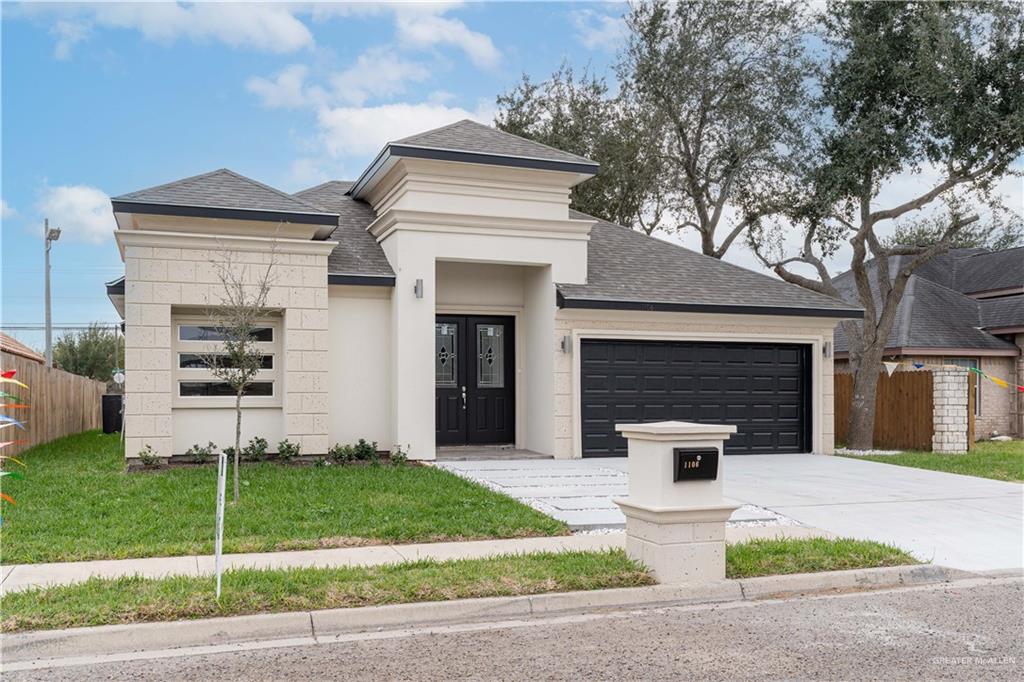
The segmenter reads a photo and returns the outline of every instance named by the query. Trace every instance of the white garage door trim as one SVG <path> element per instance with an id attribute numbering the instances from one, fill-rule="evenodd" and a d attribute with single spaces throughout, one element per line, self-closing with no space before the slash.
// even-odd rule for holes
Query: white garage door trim
<path id="1" fill-rule="evenodd" d="M 799 335 L 759 334 L 728 332 L 666 332 L 578 329 L 571 332 L 572 346 L 572 422 L 573 458 L 582 458 L 581 369 L 581 339 L 617 340 L 692 341 L 807 344 L 811 346 L 811 440 L 812 452 L 822 452 L 823 376 L 823 337 L 813 335 Z"/>

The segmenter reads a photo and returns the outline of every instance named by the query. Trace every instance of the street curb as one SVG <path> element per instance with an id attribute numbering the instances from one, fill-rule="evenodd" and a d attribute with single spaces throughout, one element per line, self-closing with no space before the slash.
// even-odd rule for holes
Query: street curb
<path id="1" fill-rule="evenodd" d="M 866 590 L 947 582 L 963 578 L 996 577 L 931 565 L 916 565 L 819 573 L 786 575 L 724 581 L 505 597 L 499 597 L 311 611 L 249 615 L 182 621 L 113 625 L 5 634 L 2 639 L 2 657 L 6 663 L 88 655 L 93 656 L 188 647 L 218 645 L 273 639 L 307 639 L 311 644 L 319 638 L 355 632 L 515 618 L 619 608 L 646 608 L 761 600 L 858 589 Z"/>

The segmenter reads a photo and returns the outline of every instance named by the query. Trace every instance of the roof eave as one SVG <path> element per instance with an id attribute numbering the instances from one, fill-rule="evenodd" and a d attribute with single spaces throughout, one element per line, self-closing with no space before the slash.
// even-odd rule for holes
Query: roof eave
<path id="1" fill-rule="evenodd" d="M 560 290 L 557 294 L 557 303 L 559 308 L 570 309 L 594 309 L 653 312 L 692 312 L 712 314 L 768 315 L 775 316 L 819 317 L 838 319 L 863 319 L 863 309 L 851 308 L 846 309 L 726 304 L 711 304 L 603 299 L 595 299 L 565 296 Z"/>
<path id="2" fill-rule="evenodd" d="M 355 198 L 363 198 L 378 178 L 392 166 L 398 158 L 409 158 L 456 162 L 571 173 L 581 176 L 579 181 L 596 175 L 599 170 L 599 164 L 592 162 L 563 161 L 533 157 L 517 156 L 420 146 L 395 143 L 388 143 L 351 187 L 349 194 Z"/>
<path id="3" fill-rule="evenodd" d="M 120 199 L 111 199 L 113 213 L 129 213 L 183 217 L 227 219 L 272 222 L 283 222 L 312 225 L 334 228 L 338 224 L 339 214 L 238 208 L 232 207 L 203 206 L 146 202 Z"/>

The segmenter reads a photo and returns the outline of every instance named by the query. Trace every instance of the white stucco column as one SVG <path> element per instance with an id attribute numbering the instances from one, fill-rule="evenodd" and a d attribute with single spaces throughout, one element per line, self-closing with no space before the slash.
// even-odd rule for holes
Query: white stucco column
<path id="1" fill-rule="evenodd" d="M 738 507 L 723 500 L 723 442 L 736 432 L 736 426 L 670 421 L 657 423 L 615 425 L 628 441 L 629 495 L 615 500 L 626 516 L 627 554 L 648 567 L 660 583 L 722 580 L 725 576 L 725 522 Z"/>
<path id="2" fill-rule="evenodd" d="M 435 405 L 434 338 L 436 307 L 436 289 L 435 258 L 432 250 L 420 242 L 423 236 L 419 234 L 397 232 L 381 243 L 397 276 L 392 297 L 392 327 L 391 416 L 393 443 L 379 444 L 384 449 L 399 444 L 412 459 L 435 460 Z"/>

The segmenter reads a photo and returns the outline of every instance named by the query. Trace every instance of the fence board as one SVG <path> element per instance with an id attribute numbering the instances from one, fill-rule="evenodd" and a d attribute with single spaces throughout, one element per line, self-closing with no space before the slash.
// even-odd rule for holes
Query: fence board
<path id="1" fill-rule="evenodd" d="M 13 384 L 3 384 L 3 391 L 18 396 L 21 401 L 30 405 L 30 409 L 0 410 L 5 414 L 25 422 L 26 431 L 11 426 L 3 430 L 3 440 L 26 440 L 25 444 L 5 447 L 2 454 L 14 456 L 32 446 L 84 431 L 101 427 L 101 402 L 105 387 L 104 383 L 56 369 L 50 368 L 22 357 L 6 353 L 0 353 L 0 367 L 4 370 L 17 369 L 16 379 L 29 386 L 28 391 Z"/>
<path id="2" fill-rule="evenodd" d="M 876 398 L 876 410 L 873 443 L 875 449 L 909 449 L 930 451 L 932 447 L 933 423 L 933 378 L 930 371 L 897 371 L 890 377 L 884 371 L 880 374 Z M 846 444 L 847 433 L 853 389 L 853 374 L 837 373 L 835 377 L 835 426 L 836 442 Z"/>

